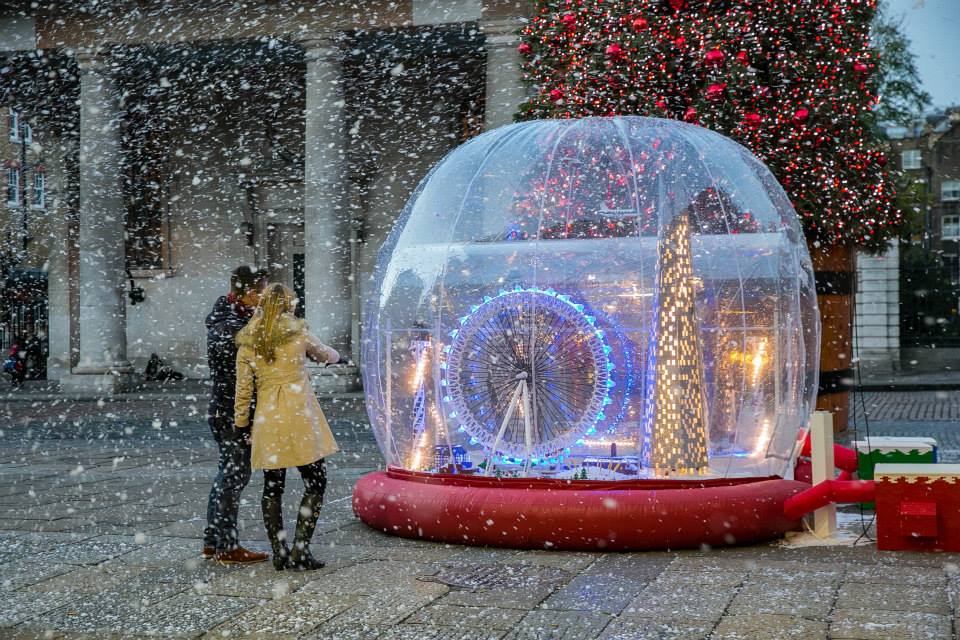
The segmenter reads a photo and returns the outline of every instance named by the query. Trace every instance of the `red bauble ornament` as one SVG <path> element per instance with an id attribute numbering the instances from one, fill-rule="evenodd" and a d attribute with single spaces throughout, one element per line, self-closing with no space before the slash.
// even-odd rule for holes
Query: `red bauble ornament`
<path id="1" fill-rule="evenodd" d="M 798 124 L 801 124 L 807 121 L 809 117 L 809 110 L 805 107 L 799 107 L 794 113 L 793 117 L 793 121 Z"/>
<path id="2" fill-rule="evenodd" d="M 686 0 L 669 0 L 669 3 L 672 9 L 676 11 L 679 11 L 685 8 L 686 4 Z"/>
<path id="3" fill-rule="evenodd" d="M 868 70 L 868 66 L 862 62 L 856 62 L 853 66 L 854 71 L 858 73 L 866 73 Z"/>
<path id="4" fill-rule="evenodd" d="M 746 66 L 749 62 L 749 57 L 746 51 L 741 51 L 736 54 L 737 61 Z"/>
<path id="5" fill-rule="evenodd" d="M 632 28 L 636 31 L 640 31 L 644 30 L 648 27 L 648 23 L 646 19 L 642 17 L 638 17 L 632 21 Z"/>
<path id="6" fill-rule="evenodd" d="M 743 121 L 745 125 L 752 127 L 760 124 L 762 119 L 760 115 L 756 113 L 749 113 L 745 115 Z"/>
<path id="7" fill-rule="evenodd" d="M 878 166 L 883 167 L 886 165 L 888 160 L 886 155 L 884 154 L 879 154 L 876 159 L 876 162 Z"/>
<path id="8" fill-rule="evenodd" d="M 723 64 L 725 60 L 725 56 L 724 52 L 718 49 L 713 49 L 715 50 L 708 51 L 705 56 L 705 60 L 708 65 L 717 67 Z"/>
<path id="9" fill-rule="evenodd" d="M 666 101 L 662 99 L 658 99 L 655 104 L 658 108 L 662 109 L 666 109 L 667 105 Z"/>
<path id="10" fill-rule="evenodd" d="M 564 93 L 560 90 L 555 88 L 549 92 L 550 99 L 556 102 L 560 100 L 564 97 Z"/>
<path id="11" fill-rule="evenodd" d="M 697 112 L 695 108 L 689 107 L 685 112 L 683 117 L 684 121 L 689 122 L 696 122 L 697 118 Z"/>
<path id="12" fill-rule="evenodd" d="M 529 54 L 532 50 L 531 46 L 526 42 L 520 44 L 517 48 L 517 50 L 521 55 L 525 55 Z"/>
<path id="13" fill-rule="evenodd" d="M 706 99 L 713 101 L 719 101 L 724 99 L 726 84 L 724 83 L 717 83 L 709 86 L 706 91 Z"/>
<path id="14" fill-rule="evenodd" d="M 606 55 L 613 59 L 619 59 L 624 56 L 625 52 L 617 43 L 611 43 L 606 49 Z"/>
<path id="15" fill-rule="evenodd" d="M 572 14 L 566 14 L 561 17 L 561 22 L 567 29 L 573 28 L 576 24 L 576 17 Z"/>
<path id="16" fill-rule="evenodd" d="M 685 44 L 685 37 L 683 36 L 678 36 L 673 42 L 674 46 L 678 48 L 682 48 Z"/>

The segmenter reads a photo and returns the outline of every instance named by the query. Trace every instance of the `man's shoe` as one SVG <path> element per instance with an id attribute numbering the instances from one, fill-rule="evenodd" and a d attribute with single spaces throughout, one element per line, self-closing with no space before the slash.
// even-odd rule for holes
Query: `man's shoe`
<path id="1" fill-rule="evenodd" d="M 205 560 L 214 558 L 216 554 L 216 549 L 212 546 L 204 546 L 202 550 L 202 558 Z"/>
<path id="2" fill-rule="evenodd" d="M 227 565 L 238 564 L 254 564 L 263 562 L 268 559 L 269 554 L 260 552 L 250 551 L 242 547 L 237 547 L 236 549 L 228 551 L 218 551 L 215 556 L 217 561 L 221 564 Z"/>

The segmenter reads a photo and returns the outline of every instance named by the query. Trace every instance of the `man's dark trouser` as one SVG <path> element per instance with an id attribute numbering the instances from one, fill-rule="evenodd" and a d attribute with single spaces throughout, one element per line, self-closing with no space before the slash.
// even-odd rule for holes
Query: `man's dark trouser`
<path id="1" fill-rule="evenodd" d="M 239 429 L 234 426 L 232 418 L 213 411 L 208 421 L 219 448 L 219 469 L 209 496 L 207 514 L 207 526 L 204 533 L 204 546 L 213 547 L 219 551 L 229 551 L 238 547 L 237 523 L 240 495 L 251 479 L 250 446 L 247 440 L 249 429 Z"/>

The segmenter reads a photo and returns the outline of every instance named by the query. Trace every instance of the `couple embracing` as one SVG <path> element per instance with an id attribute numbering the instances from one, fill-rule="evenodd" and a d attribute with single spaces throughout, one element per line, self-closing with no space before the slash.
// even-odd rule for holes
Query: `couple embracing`
<path id="1" fill-rule="evenodd" d="M 315 570 L 325 565 L 312 556 L 309 545 L 319 516 L 326 485 L 324 458 L 339 450 L 313 391 L 306 367 L 307 359 L 324 365 L 341 362 L 338 352 L 320 343 L 294 314 L 297 299 L 291 290 L 280 284 L 268 284 L 265 272 L 241 266 L 232 273 L 229 294 L 218 299 L 206 322 L 208 333 L 208 358 L 213 386 L 208 419 L 219 448 L 219 469 L 209 496 L 203 555 L 225 564 L 251 564 L 265 561 L 269 555 L 248 550 L 239 545 L 237 524 L 240 495 L 251 477 L 251 468 L 264 470 L 264 490 L 261 502 L 263 517 L 275 569 Z M 298 514 L 292 550 L 288 545 L 283 523 L 282 502 L 287 467 L 297 467 L 305 487 Z"/>

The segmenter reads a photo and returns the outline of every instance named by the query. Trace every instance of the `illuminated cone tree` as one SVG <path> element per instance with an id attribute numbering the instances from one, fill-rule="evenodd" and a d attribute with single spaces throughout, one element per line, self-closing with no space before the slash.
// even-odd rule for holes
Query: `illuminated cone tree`
<path id="1" fill-rule="evenodd" d="M 643 448 L 645 466 L 652 468 L 657 475 L 694 474 L 706 472 L 708 464 L 705 405 L 703 387 L 703 361 L 695 303 L 695 288 L 690 241 L 690 223 L 688 210 L 670 220 L 660 241 L 657 284 L 657 312 L 650 348 L 650 381 L 644 419 L 649 440 Z"/>

